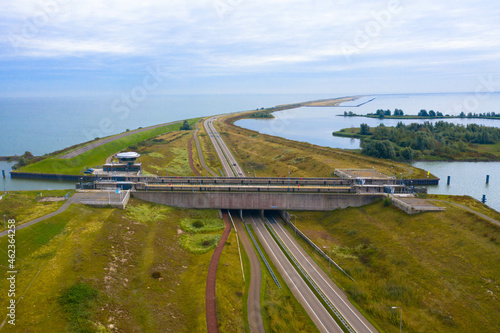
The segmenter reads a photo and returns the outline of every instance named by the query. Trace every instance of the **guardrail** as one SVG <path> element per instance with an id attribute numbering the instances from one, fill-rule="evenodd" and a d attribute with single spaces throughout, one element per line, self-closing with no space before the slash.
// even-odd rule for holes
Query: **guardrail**
<path id="1" fill-rule="evenodd" d="M 261 257 L 270 273 L 277 286 L 280 288 L 278 289 L 282 289 L 282 288 L 270 265 L 264 255 L 253 235 L 253 234 L 246 223 L 244 223 L 247 230 L 251 238 Z"/>
<path id="2" fill-rule="evenodd" d="M 352 333 L 357 333 L 330 301 L 323 292 L 312 279 L 309 275 L 295 258 L 285 245 L 280 238 L 276 233 L 272 227 L 268 227 L 268 223 L 271 221 L 267 217 L 266 227 L 271 233 L 282 249 L 290 259 L 301 274 L 309 283 L 326 304 L 348 331 Z M 277 223 L 275 219 L 271 217 L 275 223 Z"/>
<path id="3" fill-rule="evenodd" d="M 328 261 L 333 265 L 339 269 L 339 270 L 353 281 L 356 282 L 350 275 L 346 272 L 334 261 L 325 253 L 313 242 L 294 225 L 290 222 L 290 217 L 288 212 L 285 212 L 285 216 L 283 220 L 304 240 L 316 251 Z"/>

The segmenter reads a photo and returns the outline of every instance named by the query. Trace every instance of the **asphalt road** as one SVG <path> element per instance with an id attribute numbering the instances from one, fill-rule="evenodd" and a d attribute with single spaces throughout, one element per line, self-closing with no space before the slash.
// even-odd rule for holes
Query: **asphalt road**
<path id="1" fill-rule="evenodd" d="M 271 218 L 274 223 L 268 223 L 281 239 L 292 254 L 300 263 L 303 268 L 321 290 L 324 294 L 347 321 L 356 332 L 365 333 L 372 333 L 377 331 L 359 312 L 350 302 L 345 295 L 332 281 L 325 273 L 303 249 L 289 232 L 282 225 Z"/>
<path id="2" fill-rule="evenodd" d="M 244 219 L 250 222 L 261 243 L 276 267 L 296 298 L 303 306 L 306 311 L 317 327 L 322 332 L 343 332 L 340 327 L 333 318 L 306 283 L 276 243 L 269 232 L 266 228 L 262 219 L 258 217 L 247 214 Z"/>

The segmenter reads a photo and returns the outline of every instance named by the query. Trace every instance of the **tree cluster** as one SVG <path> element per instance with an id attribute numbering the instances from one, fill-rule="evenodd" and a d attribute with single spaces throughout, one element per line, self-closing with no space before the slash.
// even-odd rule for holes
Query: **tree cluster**
<path id="1" fill-rule="evenodd" d="M 462 118 L 500 118 L 500 113 L 491 112 L 483 113 L 475 113 L 469 112 L 466 116 L 465 112 L 462 111 L 459 116 Z"/>
<path id="2" fill-rule="evenodd" d="M 191 128 L 191 127 L 188 122 L 187 120 L 184 120 L 183 124 L 180 126 L 180 130 L 190 130 Z"/>
<path id="3" fill-rule="evenodd" d="M 362 124 L 359 134 L 366 133 L 371 133 L 370 139 L 364 139 L 362 143 L 362 153 L 370 156 L 393 159 L 407 160 L 411 160 L 417 157 L 421 154 L 439 156 L 452 158 L 466 152 L 469 144 L 495 144 L 500 142 L 500 128 L 483 126 L 475 124 L 470 124 L 466 126 L 440 121 L 433 124 L 429 121 L 422 124 L 414 123 L 406 125 L 401 122 L 398 123 L 396 127 L 387 127 L 382 124 L 377 127 L 370 129 L 368 125 Z M 392 143 L 393 153 L 387 143 Z"/>

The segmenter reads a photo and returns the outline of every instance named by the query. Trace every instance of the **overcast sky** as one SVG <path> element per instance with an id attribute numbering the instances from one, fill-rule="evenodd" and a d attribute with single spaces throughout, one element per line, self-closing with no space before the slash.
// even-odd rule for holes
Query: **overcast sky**
<path id="1" fill-rule="evenodd" d="M 327 93 L 336 96 L 347 94 L 474 91 L 481 79 L 492 75 L 495 80 L 500 81 L 500 2 L 496 0 L 416 0 L 385 1 L 345 0 L 142 0 L 85 0 L 2 1 L 0 8 L 0 94 L 21 96 L 36 95 L 107 94 L 141 85 L 159 94 L 290 93 Z"/>

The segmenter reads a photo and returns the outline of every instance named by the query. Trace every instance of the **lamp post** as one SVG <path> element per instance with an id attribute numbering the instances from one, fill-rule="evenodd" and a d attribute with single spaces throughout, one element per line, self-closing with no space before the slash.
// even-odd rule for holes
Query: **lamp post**
<path id="1" fill-rule="evenodd" d="M 400 333 L 402 332 L 402 308 L 400 307 L 394 307 L 393 305 L 392 309 L 400 309 L 401 312 L 400 317 Z"/>

